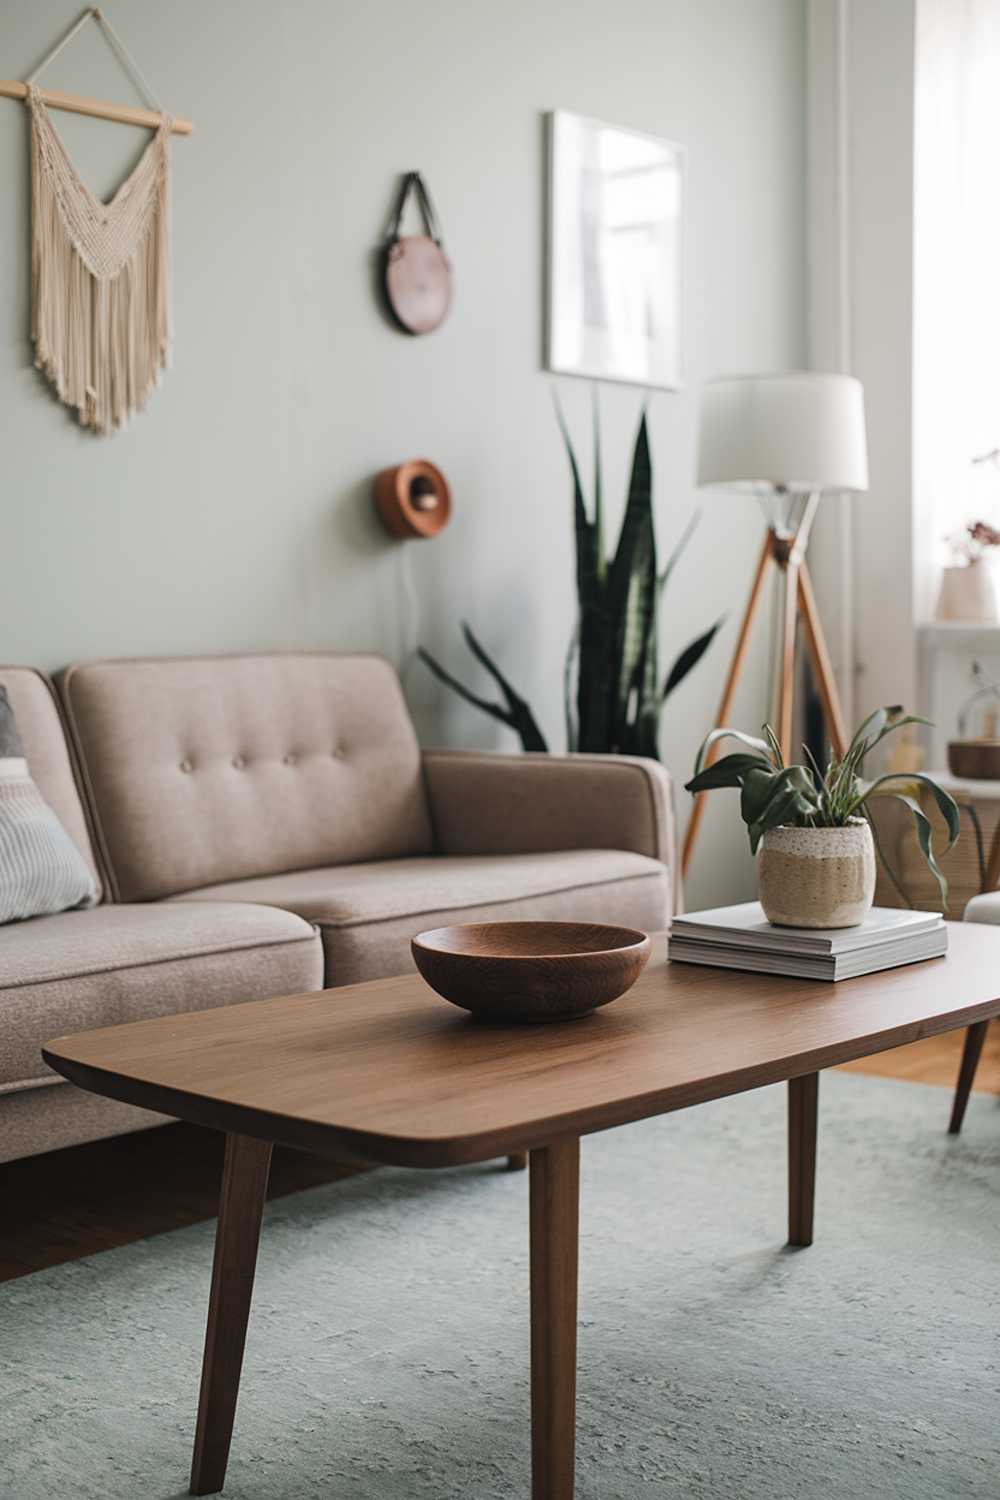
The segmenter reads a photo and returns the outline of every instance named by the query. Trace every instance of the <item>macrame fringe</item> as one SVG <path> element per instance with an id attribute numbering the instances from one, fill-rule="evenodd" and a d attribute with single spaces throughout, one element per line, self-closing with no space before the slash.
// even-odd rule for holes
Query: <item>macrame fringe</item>
<path id="1" fill-rule="evenodd" d="M 45 107 L 33 89 L 28 95 L 32 114 L 32 333 L 36 362 L 65 404 L 77 410 L 81 423 L 102 435 L 122 428 L 144 405 L 169 363 L 171 340 L 169 216 L 169 122 L 165 120 L 134 171 L 106 206 L 81 182 L 49 120 Z"/>

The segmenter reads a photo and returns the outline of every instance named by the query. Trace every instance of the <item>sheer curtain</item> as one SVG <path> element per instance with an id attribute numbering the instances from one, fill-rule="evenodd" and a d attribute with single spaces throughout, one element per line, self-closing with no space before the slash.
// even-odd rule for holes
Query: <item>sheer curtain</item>
<path id="1" fill-rule="evenodd" d="M 914 172 L 915 176 L 913 433 L 915 600 L 919 619 L 931 618 L 942 565 L 949 559 L 944 537 L 979 519 L 1000 526 L 1000 461 L 974 464 L 973 459 L 1000 447 L 1000 0 L 917 0 Z"/>

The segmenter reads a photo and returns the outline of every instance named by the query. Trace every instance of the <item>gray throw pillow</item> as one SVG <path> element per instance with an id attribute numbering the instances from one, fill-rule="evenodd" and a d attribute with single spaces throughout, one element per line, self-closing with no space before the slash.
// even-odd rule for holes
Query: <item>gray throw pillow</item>
<path id="1" fill-rule="evenodd" d="M 95 903 L 97 894 L 95 881 L 81 854 L 43 798 L 30 775 L 15 717 L 5 688 L 0 685 L 0 924 Z"/>

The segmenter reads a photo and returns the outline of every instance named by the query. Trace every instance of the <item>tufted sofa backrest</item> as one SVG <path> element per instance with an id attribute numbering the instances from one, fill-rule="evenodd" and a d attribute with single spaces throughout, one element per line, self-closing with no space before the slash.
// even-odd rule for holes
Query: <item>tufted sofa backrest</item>
<path id="1" fill-rule="evenodd" d="M 59 685 L 92 807 L 96 833 L 111 889 L 119 901 L 155 899 L 219 882 L 314 867 L 429 852 L 432 840 L 417 742 L 394 670 L 383 658 L 325 654 L 281 654 L 206 658 L 105 661 L 72 665 L 60 676 Z"/>
<path id="2" fill-rule="evenodd" d="M 100 887 L 100 876 L 83 806 L 74 775 L 72 762 L 56 700 L 49 680 L 31 667 L 0 666 L 0 684 L 6 689 L 15 717 L 29 771 L 44 798 L 85 859 Z"/>

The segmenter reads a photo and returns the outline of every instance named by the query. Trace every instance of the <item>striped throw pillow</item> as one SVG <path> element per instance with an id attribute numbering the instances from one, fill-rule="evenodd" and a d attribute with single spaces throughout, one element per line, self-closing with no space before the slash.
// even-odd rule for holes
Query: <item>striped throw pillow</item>
<path id="1" fill-rule="evenodd" d="M 42 797 L 30 774 L 13 712 L 5 689 L 0 685 L 0 924 L 94 904 L 97 895 L 95 882 L 81 854 Z"/>

